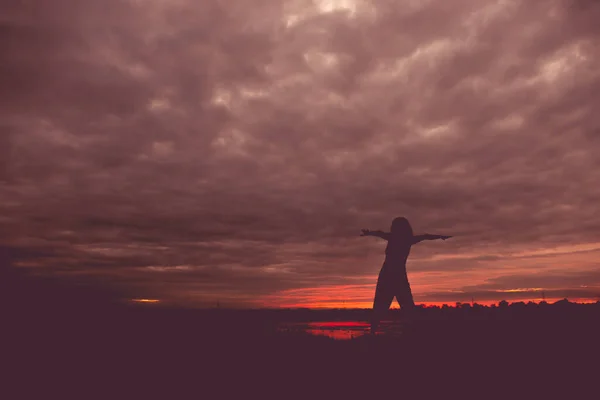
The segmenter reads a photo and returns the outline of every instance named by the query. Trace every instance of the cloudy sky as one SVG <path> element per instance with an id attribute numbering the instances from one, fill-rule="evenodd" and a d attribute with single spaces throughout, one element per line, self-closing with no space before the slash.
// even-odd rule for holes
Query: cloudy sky
<path id="1" fill-rule="evenodd" d="M 132 298 L 149 298 L 195 306 L 311 306 L 370 306 L 386 242 L 358 236 L 361 228 L 387 229 L 395 216 L 407 216 L 416 232 L 455 235 L 452 240 L 424 242 L 414 247 L 407 268 L 417 303 L 558 298 L 597 300 L 600 295 L 600 32 L 600 3 L 593 0 L 420 1 L 408 0 L 201 0 L 4 0 L 0 12 L 0 245 L 11 252 L 17 266 L 46 274 L 111 285 Z"/>

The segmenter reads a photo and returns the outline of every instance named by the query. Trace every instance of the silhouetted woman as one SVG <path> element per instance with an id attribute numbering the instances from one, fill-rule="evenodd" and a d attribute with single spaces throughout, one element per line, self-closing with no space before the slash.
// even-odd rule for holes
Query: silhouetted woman
<path id="1" fill-rule="evenodd" d="M 375 333 L 382 316 L 389 308 L 395 296 L 402 310 L 412 310 L 415 306 L 407 276 L 406 263 L 412 245 L 424 240 L 447 239 L 452 236 L 434 235 L 427 234 L 414 236 L 412 228 L 408 220 L 403 217 L 397 217 L 392 222 L 390 232 L 374 231 L 363 229 L 361 236 L 376 236 L 385 239 L 388 243 L 385 251 L 386 257 L 378 277 L 373 308 L 373 316 L 371 324 L 371 333 Z"/>

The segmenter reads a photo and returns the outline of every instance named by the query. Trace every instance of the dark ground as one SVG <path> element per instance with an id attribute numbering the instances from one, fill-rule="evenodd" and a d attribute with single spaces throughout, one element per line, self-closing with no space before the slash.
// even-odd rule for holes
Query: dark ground
<path id="1" fill-rule="evenodd" d="M 368 311 L 246 310 L 187 310 L 148 306 L 127 306 L 110 302 L 89 288 L 76 288 L 46 281 L 26 281 L 5 275 L 0 284 L 1 324 L 0 399 L 93 398 L 113 399 L 178 398 L 214 399 L 219 398 L 371 398 L 380 394 L 390 398 L 461 398 L 600 399 L 600 303 L 585 305 L 562 302 L 550 305 L 517 305 L 495 308 L 470 307 L 420 310 L 414 324 L 399 336 L 362 337 L 344 341 L 298 333 L 277 333 L 280 322 L 336 319 L 361 320 L 368 318 Z"/>

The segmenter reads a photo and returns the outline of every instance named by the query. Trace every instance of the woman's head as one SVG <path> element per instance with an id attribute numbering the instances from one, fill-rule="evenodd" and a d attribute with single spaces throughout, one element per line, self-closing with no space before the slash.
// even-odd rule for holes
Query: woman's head
<path id="1" fill-rule="evenodd" d="M 392 222 L 391 229 L 390 229 L 392 234 L 406 236 L 412 236 L 413 232 L 412 228 L 409 222 L 406 218 L 402 217 L 396 217 Z"/>

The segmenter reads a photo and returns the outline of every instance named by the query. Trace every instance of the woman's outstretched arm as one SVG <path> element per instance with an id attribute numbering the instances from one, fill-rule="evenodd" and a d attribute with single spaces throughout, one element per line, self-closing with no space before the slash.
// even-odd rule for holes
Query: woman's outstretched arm
<path id="1" fill-rule="evenodd" d="M 381 231 L 371 231 L 367 229 L 361 229 L 362 232 L 360 236 L 374 236 L 379 237 L 388 241 L 390 233 Z"/>
<path id="2" fill-rule="evenodd" d="M 440 239 L 445 240 L 452 237 L 453 236 L 440 235 L 425 234 L 421 235 L 418 235 L 413 237 L 413 243 L 418 243 L 424 240 L 433 240 Z"/>

